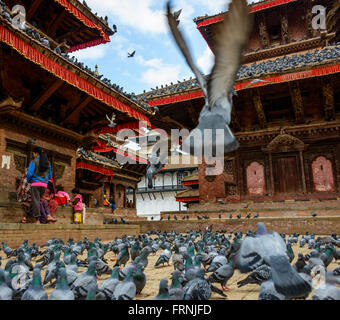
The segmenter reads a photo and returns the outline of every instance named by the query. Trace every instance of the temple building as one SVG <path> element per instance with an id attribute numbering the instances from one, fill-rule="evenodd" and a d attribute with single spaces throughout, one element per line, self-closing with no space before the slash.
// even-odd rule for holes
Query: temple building
<path id="1" fill-rule="evenodd" d="M 95 197 L 101 205 L 103 194 L 111 190 L 116 199 L 117 206 L 124 211 L 126 207 L 126 193 L 128 188 L 136 189 L 137 185 L 145 173 L 146 166 L 124 165 L 93 151 L 99 151 L 106 143 L 102 133 L 110 128 L 106 116 L 111 117 L 113 113 L 118 127 L 129 127 L 133 123 L 142 121 L 151 126 L 149 118 L 153 110 L 144 103 L 138 102 L 135 96 L 124 92 L 120 87 L 83 64 L 70 54 L 74 51 L 109 42 L 114 33 L 108 24 L 107 18 L 100 18 L 85 5 L 75 0 L 14 0 L 0 1 L 0 197 L 0 210 L 16 202 L 16 188 L 19 181 L 32 158 L 32 151 L 35 146 L 44 147 L 50 160 L 55 184 L 63 187 L 69 194 L 74 187 L 78 186 L 85 199 L 86 205 L 90 208 Z M 25 25 L 15 25 L 15 18 L 18 12 L 11 11 L 16 4 L 26 8 Z M 119 144 L 112 152 L 121 152 Z M 135 214 L 135 208 L 130 208 Z"/>
<path id="2" fill-rule="evenodd" d="M 340 31 L 339 27 L 340 9 L 339 2 L 335 0 L 320 0 L 317 4 L 326 7 L 326 29 L 313 29 L 312 20 L 314 16 L 311 9 L 315 3 L 310 0 L 267 0 L 249 5 L 249 11 L 254 17 L 254 25 L 242 66 L 238 72 L 235 87 L 237 94 L 233 99 L 233 106 L 231 127 L 240 144 L 239 149 L 225 156 L 223 174 L 216 176 L 206 176 L 205 172 L 206 166 L 203 162 L 198 169 L 199 189 L 182 192 L 192 196 L 199 197 L 199 204 L 194 204 L 193 208 L 222 202 L 229 203 L 324 199 L 340 199 Z M 160 87 L 155 90 L 138 95 L 140 100 L 159 108 L 160 112 L 150 118 L 153 123 L 168 130 L 187 128 L 192 129 L 196 127 L 199 114 L 204 104 L 203 93 L 195 79 L 188 79 L 178 83 Z M 216 29 L 224 18 L 223 13 L 213 16 L 198 17 L 193 21 L 213 52 Z"/>

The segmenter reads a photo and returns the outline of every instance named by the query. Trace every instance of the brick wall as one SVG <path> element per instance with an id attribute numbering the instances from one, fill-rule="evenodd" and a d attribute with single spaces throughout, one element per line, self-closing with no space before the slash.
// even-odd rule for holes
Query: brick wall
<path id="1" fill-rule="evenodd" d="M 71 236 L 76 241 L 83 240 L 86 236 L 91 242 L 97 237 L 106 242 L 111 241 L 116 237 L 120 237 L 124 235 L 137 235 L 139 232 L 139 225 L 117 226 L 105 226 L 69 225 L 70 226 L 62 225 L 37 225 L 29 224 L 25 225 L 21 224 L 0 224 L 0 241 L 4 241 L 11 247 L 16 247 L 23 243 L 25 239 L 29 239 L 29 244 L 35 242 L 40 246 L 53 237 L 57 238 L 61 238 L 66 242 Z"/>
<path id="2" fill-rule="evenodd" d="M 204 221 L 193 220 L 185 221 L 165 221 L 143 222 L 136 222 L 133 224 L 138 224 L 142 233 L 152 230 L 168 231 L 175 230 L 178 232 L 187 232 L 191 230 L 205 230 L 206 227 L 213 226 L 213 231 L 220 230 L 227 230 L 227 232 L 239 232 L 241 231 L 245 233 L 249 230 L 257 230 L 257 222 L 264 222 L 268 230 L 282 233 L 291 234 L 295 232 L 302 234 L 306 232 L 315 233 L 319 235 L 329 235 L 334 232 L 340 234 L 340 217 L 328 217 L 312 218 L 302 217 L 300 218 L 270 218 L 254 219 L 250 220 L 246 219 L 239 220 L 235 219 L 231 220 L 227 219 Z"/>

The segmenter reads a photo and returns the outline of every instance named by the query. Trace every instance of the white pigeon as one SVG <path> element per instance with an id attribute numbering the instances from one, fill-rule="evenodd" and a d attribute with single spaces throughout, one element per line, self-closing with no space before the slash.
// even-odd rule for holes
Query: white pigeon
<path id="1" fill-rule="evenodd" d="M 187 44 L 177 26 L 176 20 L 171 12 L 170 0 L 167 5 L 167 17 L 171 32 L 187 63 L 196 77 L 205 97 L 205 104 L 200 114 L 198 125 L 183 142 L 183 150 L 189 150 L 192 155 L 198 152 L 203 152 L 203 140 L 205 144 L 211 134 L 212 156 L 220 155 L 221 151 L 225 154 L 233 151 L 237 149 L 239 144 L 229 127 L 231 119 L 232 103 L 232 97 L 234 93 L 234 85 L 237 73 L 241 65 L 245 50 L 247 46 L 252 25 L 253 15 L 249 14 L 248 4 L 246 0 L 233 0 L 229 7 L 229 11 L 226 13 L 215 38 L 215 63 L 208 82 L 195 64 Z"/>
<path id="2" fill-rule="evenodd" d="M 107 114 L 106 117 L 109 122 L 108 126 L 111 127 L 115 127 L 116 125 L 116 123 L 114 122 L 116 118 L 116 115 L 113 113 L 111 120 Z"/>

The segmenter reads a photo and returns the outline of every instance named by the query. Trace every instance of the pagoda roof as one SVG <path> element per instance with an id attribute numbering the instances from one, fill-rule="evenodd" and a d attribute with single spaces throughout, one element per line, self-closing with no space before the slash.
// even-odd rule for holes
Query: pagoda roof
<path id="1" fill-rule="evenodd" d="M 320 74 L 336 73 L 340 72 L 340 42 L 323 48 L 300 53 L 296 53 L 249 64 L 242 65 L 238 72 L 235 84 L 235 90 L 238 91 L 250 88 L 295 80 L 299 79 L 299 73 L 301 73 L 300 77 L 306 78 L 315 76 L 313 69 L 329 68 L 331 70 L 326 70 Z M 180 81 L 176 84 L 162 86 L 151 91 L 143 93 L 137 96 L 142 101 L 146 102 L 151 106 L 159 106 L 171 103 L 182 101 L 195 99 L 203 97 L 203 93 L 200 88 L 196 79 L 191 79 Z M 262 79 L 270 82 L 260 82 L 250 85 L 253 79 Z"/>
<path id="2" fill-rule="evenodd" d="M 194 174 L 183 178 L 182 180 L 182 184 L 184 182 L 188 182 L 199 181 L 199 177 L 198 174 Z"/>
<path id="3" fill-rule="evenodd" d="M 4 16 L 0 14 L 0 41 L 5 43 L 27 59 L 38 65 L 55 76 L 91 96 L 95 99 L 111 107 L 111 108 L 126 114 L 132 118 L 150 123 L 148 116 L 151 115 L 151 109 L 142 102 L 137 102 L 137 99 L 132 96 L 119 91 L 117 85 L 113 84 L 107 79 L 101 80 L 102 76 L 98 76 L 91 70 L 83 64 L 72 58 L 66 53 L 59 51 L 40 33 L 38 39 L 29 27 L 25 31 L 14 29 L 10 22 Z"/>
<path id="4" fill-rule="evenodd" d="M 199 201 L 200 199 L 199 189 L 187 189 L 176 194 L 176 201 L 181 202 L 188 202 Z"/>

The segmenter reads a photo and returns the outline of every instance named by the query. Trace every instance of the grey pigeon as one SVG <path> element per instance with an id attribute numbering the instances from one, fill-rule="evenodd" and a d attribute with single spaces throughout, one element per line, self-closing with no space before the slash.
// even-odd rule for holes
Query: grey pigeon
<path id="1" fill-rule="evenodd" d="M 203 92 L 205 99 L 205 104 L 200 114 L 199 121 L 199 125 L 191 132 L 189 136 L 183 143 L 183 150 L 190 150 L 190 154 L 194 154 L 197 149 L 203 150 L 203 142 L 205 139 L 205 129 L 209 129 L 212 134 L 213 156 L 216 155 L 215 147 L 225 153 L 230 152 L 238 148 L 239 144 L 229 128 L 231 119 L 232 103 L 232 96 L 234 92 L 234 82 L 242 61 L 243 54 L 248 42 L 252 23 L 252 17 L 249 13 L 248 5 L 246 0 L 234 0 L 231 4 L 229 8 L 228 14 L 221 26 L 220 33 L 216 40 L 215 53 L 215 63 L 208 83 L 200 71 L 195 64 L 187 45 L 177 26 L 177 22 L 171 11 L 170 0 L 167 5 L 167 14 L 169 26 L 173 36 L 185 59 L 195 76 Z M 217 139 L 217 129 L 222 129 L 224 135 L 222 139 Z M 192 142 L 194 137 L 194 145 Z"/>
<path id="2" fill-rule="evenodd" d="M 166 279 L 161 279 L 159 289 L 158 295 L 154 298 L 152 299 L 155 300 L 170 300 L 170 298 L 168 286 L 168 280 Z"/>
<path id="3" fill-rule="evenodd" d="M 340 300 L 340 291 L 337 287 L 336 285 L 332 284 L 325 282 L 327 283 L 322 284 L 315 289 L 312 298 L 314 300 Z"/>
<path id="4" fill-rule="evenodd" d="M 118 255 L 116 262 L 116 265 L 115 263 L 114 267 L 124 265 L 125 268 L 126 263 L 129 261 L 130 257 L 128 248 L 125 244 L 124 246 Z"/>
<path id="5" fill-rule="evenodd" d="M 5 274 L 4 269 L 1 268 L 0 271 L 0 300 L 12 300 L 13 294 L 13 290 L 7 286 L 5 279 Z"/>
<path id="6" fill-rule="evenodd" d="M 124 280 L 117 285 L 113 293 L 111 301 L 112 300 L 132 300 L 135 298 L 136 294 L 136 286 L 133 280 L 133 271 L 129 269 L 129 272 Z"/>
<path id="7" fill-rule="evenodd" d="M 242 273 L 245 273 L 253 270 L 264 262 L 270 266 L 272 271 L 272 278 L 277 292 L 289 299 L 289 298 L 300 297 L 310 290 L 309 284 L 303 279 L 299 275 L 292 267 L 289 262 L 286 245 L 282 237 L 277 232 L 268 232 L 263 223 L 258 223 L 258 229 L 255 237 L 246 237 L 242 242 L 240 249 L 237 254 L 236 259 L 236 265 Z"/>
<path id="8" fill-rule="evenodd" d="M 118 275 L 119 267 L 114 267 L 111 274 L 111 275 L 112 276 L 105 280 L 99 285 L 96 297 L 96 300 L 111 300 L 114 291 L 116 287 L 120 282 L 118 278 Z"/>
<path id="9" fill-rule="evenodd" d="M 205 279 L 204 274 L 204 270 L 200 269 L 195 278 L 191 280 L 185 285 L 184 290 L 184 300 L 209 300 L 211 296 L 212 292 L 210 283 Z"/>
<path id="10" fill-rule="evenodd" d="M 272 279 L 267 281 L 266 281 L 261 284 L 259 294 L 259 300 L 285 300 L 285 296 L 277 292 L 273 281 Z"/>
<path id="11" fill-rule="evenodd" d="M 97 283 L 96 272 L 96 261 L 91 261 L 88 267 L 88 269 L 78 276 L 78 277 L 74 282 L 71 287 L 71 289 L 73 292 L 77 301 L 79 299 L 84 299 L 87 297 L 89 284 L 93 283 Z"/>
<path id="12" fill-rule="evenodd" d="M 302 253 L 299 253 L 298 256 L 298 258 L 296 262 L 293 267 L 295 268 L 295 269 L 298 273 L 302 272 L 303 269 L 306 264 L 304 257 Z"/>
<path id="13" fill-rule="evenodd" d="M 270 267 L 264 264 L 256 269 L 252 272 L 243 280 L 237 282 L 237 284 L 238 288 L 242 287 L 248 284 L 256 284 L 260 285 L 264 282 L 270 280 L 271 276 L 272 276 L 271 269 Z"/>
<path id="14" fill-rule="evenodd" d="M 166 262 L 169 266 L 169 262 L 172 255 L 172 253 L 169 245 L 168 245 L 165 250 L 163 250 L 155 264 L 155 267 L 157 267 L 161 264 L 163 264 L 163 266 Z"/>
<path id="15" fill-rule="evenodd" d="M 57 282 L 57 288 L 52 292 L 50 296 L 50 300 L 62 300 L 60 301 L 67 300 L 74 300 L 75 298 L 74 293 L 70 289 L 68 285 L 66 273 L 66 269 L 61 267 L 58 271 Z"/>
<path id="16" fill-rule="evenodd" d="M 88 291 L 87 295 L 86 300 L 96 300 L 96 298 L 97 284 L 93 282 L 91 283 L 90 283 L 88 287 Z"/>
<path id="17" fill-rule="evenodd" d="M 212 283 L 216 283 L 216 282 L 221 284 L 223 291 L 227 291 L 231 290 L 227 287 L 226 287 L 228 280 L 232 277 L 234 273 L 234 269 L 231 263 L 231 262 L 224 265 L 223 265 L 213 272 L 208 279 L 208 281 Z"/>
<path id="18" fill-rule="evenodd" d="M 175 270 L 172 275 L 172 281 L 169 291 L 170 300 L 183 300 L 184 296 L 184 290 L 179 280 L 180 272 L 177 270 Z"/>
<path id="19" fill-rule="evenodd" d="M 22 296 L 21 300 L 48 300 L 48 295 L 44 289 L 42 284 L 41 275 L 41 269 L 36 267 L 33 271 L 33 279 L 29 287 L 24 293 Z"/>

